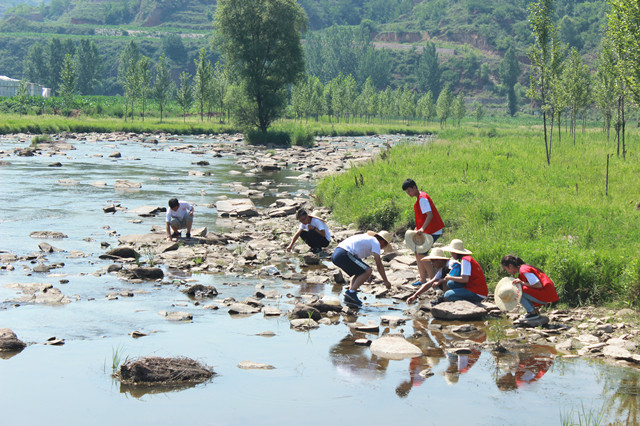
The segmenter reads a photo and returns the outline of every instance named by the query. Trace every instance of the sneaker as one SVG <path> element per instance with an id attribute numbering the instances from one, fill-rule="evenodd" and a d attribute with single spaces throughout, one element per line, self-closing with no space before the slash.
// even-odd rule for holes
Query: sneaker
<path id="1" fill-rule="evenodd" d="M 181 233 L 180 231 L 176 231 L 172 233 L 171 237 L 174 238 L 179 238 L 181 237 Z"/>
<path id="2" fill-rule="evenodd" d="M 357 293 L 355 292 L 346 291 L 344 296 L 344 300 L 345 304 L 352 306 L 361 307 L 362 303 L 357 296 Z"/>
<path id="3" fill-rule="evenodd" d="M 412 286 L 421 286 L 425 283 L 423 283 L 419 280 L 417 281 L 413 283 L 412 282 Z"/>
<path id="4" fill-rule="evenodd" d="M 312 253 L 317 255 L 318 254 L 322 252 L 323 251 L 322 248 L 312 248 L 311 251 Z"/>
<path id="5" fill-rule="evenodd" d="M 191 237 L 191 236 L 190 232 L 187 232 L 186 235 L 186 239 L 190 239 Z"/>
<path id="6" fill-rule="evenodd" d="M 540 317 L 540 316 L 537 310 L 534 310 L 526 314 L 521 318 L 526 321 L 539 319 Z"/>

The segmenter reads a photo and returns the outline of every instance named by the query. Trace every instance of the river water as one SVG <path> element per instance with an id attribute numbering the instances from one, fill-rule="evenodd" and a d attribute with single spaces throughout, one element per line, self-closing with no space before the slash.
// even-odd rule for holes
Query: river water
<path id="1" fill-rule="evenodd" d="M 0 271 L 0 328 L 10 328 L 29 346 L 20 353 L 0 360 L 0 425 L 31 424 L 159 425 L 188 424 L 344 424 L 358 422 L 377 424 L 413 423 L 418 424 L 555 424 L 601 414 L 609 422 L 639 422 L 639 375 L 635 370 L 557 356 L 552 347 L 537 346 L 505 359 L 481 350 L 458 356 L 442 351 L 443 344 L 462 338 L 442 331 L 436 322 L 413 321 L 390 331 L 402 333 L 421 348 L 426 356 L 398 361 L 378 358 L 366 347 L 353 344 L 357 337 L 377 338 L 377 334 L 356 333 L 343 322 L 306 332 L 293 331 L 286 317 L 267 319 L 260 314 L 239 318 L 228 315 L 225 309 L 205 310 L 171 285 L 131 284 L 112 274 L 91 274 L 111 264 L 96 257 L 104 252 L 101 242 L 117 245 L 117 235 L 148 233 L 152 225 L 164 226 L 164 216 L 142 219 L 128 213 L 104 214 L 101 207 L 114 202 L 130 209 L 145 205 L 163 206 L 173 196 L 196 203 L 196 226 L 207 226 L 210 231 L 226 231 L 213 206 L 219 196 L 238 197 L 229 184 L 236 181 L 250 188 L 268 182 L 273 190 L 255 202 L 262 209 L 278 197 L 304 195 L 313 189 L 310 183 L 294 179 L 299 172 L 288 170 L 264 174 L 246 173 L 233 156 L 213 157 L 168 149 L 184 143 L 199 144 L 216 140 L 185 138 L 151 144 L 128 141 L 109 142 L 71 141 L 76 148 L 65 156 L 5 157 L 0 170 L 0 250 L 22 256 L 37 252 L 40 240 L 28 236 L 33 231 L 60 231 L 69 238 L 46 241 L 65 252 L 48 254 L 48 263 L 64 262 L 64 266 L 47 274 L 30 273 L 29 261 L 14 262 L 15 271 Z M 149 356 L 188 356 L 213 367 L 217 374 L 209 383 L 183 389 L 128 389 L 111 378 L 114 353 L 121 359 Z M 195 274 L 186 278 L 218 288 L 219 298 L 252 296 L 256 285 L 297 295 L 312 292 L 339 297 L 340 286 L 293 284 L 274 279 L 260 280 L 239 276 Z M 61 306 L 15 304 L 16 292 L 7 283 L 51 283 L 74 301 Z M 192 323 L 167 322 L 158 312 L 176 310 L 194 313 Z M 388 307 L 367 307 L 356 318 L 364 323 L 389 313 Z M 117 192 L 112 187 L 117 178 L 143 183 L 140 191 Z M 243 360 L 272 364 L 273 370 L 241 370 L 236 365 Z M 0 152 L 28 145 L 13 137 L 0 138 Z M 130 290 L 135 296 L 109 300 L 105 295 Z M 66 340 L 62 347 L 42 344 L 52 336 Z M 359 138 L 358 143 L 380 145 L 389 139 Z M 136 329 L 149 335 L 134 340 L 128 334 Z M 284 310 L 292 309 L 286 298 L 274 303 Z M 483 331 L 470 337 L 477 342 L 487 341 Z M 423 378 L 418 372 L 430 367 L 435 375 Z M 189 170 L 208 171 L 210 176 L 189 175 Z M 76 185 L 60 185 L 59 179 L 76 179 Z M 204 168 L 191 164 L 202 159 L 211 163 Z M 274 331 L 274 337 L 259 337 L 258 332 Z M 97 180 L 108 183 L 103 188 L 89 185 Z M 107 156 L 116 150 L 123 155 L 118 160 Z M 82 251 L 86 257 L 72 257 L 71 251 Z M 63 167 L 48 167 L 58 160 Z"/>

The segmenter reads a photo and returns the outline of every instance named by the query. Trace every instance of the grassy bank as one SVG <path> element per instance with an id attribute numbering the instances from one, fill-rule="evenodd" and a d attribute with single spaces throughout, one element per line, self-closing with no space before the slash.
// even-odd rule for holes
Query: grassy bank
<path id="1" fill-rule="evenodd" d="M 327 178 L 320 183 L 317 191 L 320 201 L 333 209 L 335 217 L 344 223 L 355 222 L 362 229 L 389 229 L 401 235 L 407 227 L 413 227 L 413 200 L 400 189 L 404 179 L 411 177 L 433 198 L 446 224 L 444 243 L 456 238 L 462 239 L 483 267 L 492 288 L 501 275 L 499 261 L 504 254 L 516 253 L 526 261 L 545 270 L 557 284 L 562 302 L 573 305 L 589 303 L 594 304 L 638 305 L 640 285 L 640 211 L 636 209 L 640 191 L 639 135 L 637 129 L 627 136 L 627 160 L 615 156 L 616 148 L 598 129 L 589 129 L 585 135 L 578 134 L 576 146 L 567 134 L 561 142 L 553 141 L 550 167 L 546 165 L 544 143 L 540 127 L 501 124 L 493 128 L 464 127 L 440 132 L 437 139 L 427 144 L 406 143 L 392 149 L 376 162 L 353 168 L 348 173 Z M 608 194 L 605 194 L 607 155 L 610 153 Z M 355 176 L 365 184 L 356 186 Z"/>

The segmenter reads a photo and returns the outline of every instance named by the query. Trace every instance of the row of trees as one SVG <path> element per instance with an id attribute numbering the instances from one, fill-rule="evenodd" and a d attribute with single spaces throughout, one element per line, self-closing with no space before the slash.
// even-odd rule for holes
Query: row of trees
<path id="1" fill-rule="evenodd" d="M 438 118 L 441 126 L 445 127 L 449 118 L 454 118 L 458 123 L 467 113 L 464 95 L 461 91 L 456 97 L 447 85 L 435 99 L 431 91 L 421 96 L 407 85 L 395 90 L 388 86 L 383 90 L 377 90 L 371 78 L 367 79 L 360 90 L 353 76 L 340 75 L 323 86 L 318 77 L 308 76 L 294 86 L 291 91 L 291 109 L 297 119 L 312 119 L 318 120 L 320 116 L 326 116 L 331 120 L 348 122 L 358 120 L 369 122 L 374 119 L 387 120 L 402 119 L 405 123 L 411 120 L 428 121 Z M 473 106 L 477 119 L 482 119 L 485 113 L 484 107 L 476 101 Z"/>
<path id="2" fill-rule="evenodd" d="M 637 104 L 640 100 L 640 45 L 637 36 L 640 25 L 640 12 L 634 0 L 609 0 L 611 7 L 608 17 L 608 25 L 601 46 L 594 73 L 584 64 L 578 51 L 572 47 L 567 55 L 568 47 L 560 41 L 557 28 L 553 21 L 553 0 L 538 0 L 531 4 L 529 21 L 535 41 L 529 48 L 528 55 L 531 61 L 531 83 L 527 95 L 538 102 L 542 113 L 546 160 L 549 165 L 551 160 L 554 125 L 557 125 L 559 140 L 562 119 L 567 113 L 570 123 L 569 130 L 575 143 L 576 126 L 579 116 L 585 117 L 588 110 L 595 105 L 602 115 L 605 130 L 608 140 L 614 114 L 618 155 L 625 156 L 626 150 L 624 137 L 625 123 L 625 109 L 631 97 Z"/>

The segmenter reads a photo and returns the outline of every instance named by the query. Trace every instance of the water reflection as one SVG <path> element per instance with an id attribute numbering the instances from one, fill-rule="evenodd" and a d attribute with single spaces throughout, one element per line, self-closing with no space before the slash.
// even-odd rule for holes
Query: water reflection
<path id="1" fill-rule="evenodd" d="M 193 383 L 170 386 L 165 385 L 151 386 L 132 385 L 120 384 L 120 393 L 126 394 L 138 399 L 146 395 L 171 393 L 172 392 L 178 392 L 195 387 L 199 385 L 204 385 L 201 383 L 199 384 Z"/>
<path id="2" fill-rule="evenodd" d="M 613 368 L 600 370 L 600 376 L 604 383 L 603 389 L 603 393 L 606 398 L 604 409 L 608 417 L 615 418 L 628 425 L 640 425 L 640 372 L 634 369 L 628 368 Z"/>
<path id="3" fill-rule="evenodd" d="M 535 345 L 529 345 L 514 352 L 498 353 L 493 353 L 496 363 L 496 384 L 499 389 L 503 391 L 509 391 L 523 388 L 540 379 L 549 370 L 557 354 L 555 349 L 549 346 Z"/>
<path id="4" fill-rule="evenodd" d="M 371 352 L 368 346 L 355 345 L 355 341 L 360 338 L 365 338 L 365 333 L 356 333 L 355 335 L 350 334 L 341 339 L 336 345 L 331 346 L 329 353 L 332 362 L 335 367 L 337 372 L 343 376 L 350 378 L 356 378 L 368 381 L 380 379 L 384 376 L 389 363 L 388 359 L 378 357 Z"/>

